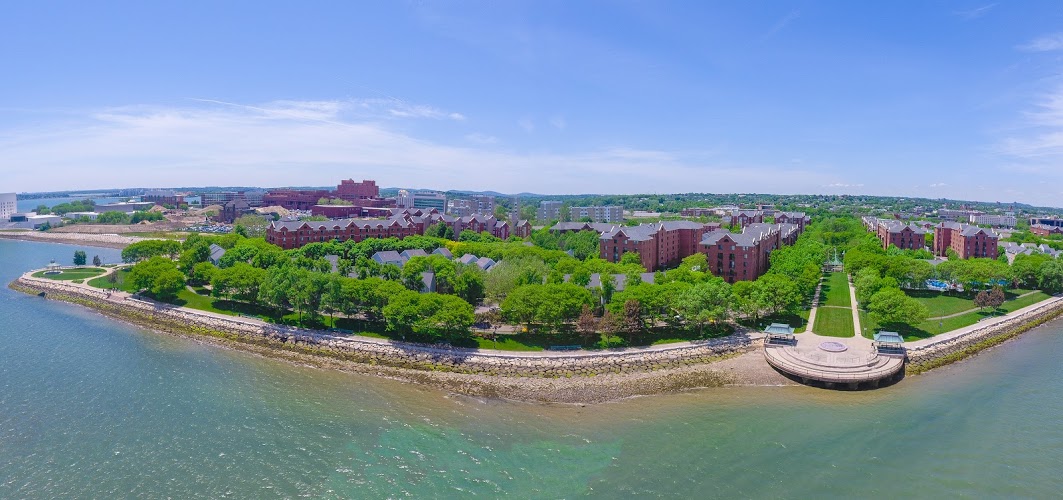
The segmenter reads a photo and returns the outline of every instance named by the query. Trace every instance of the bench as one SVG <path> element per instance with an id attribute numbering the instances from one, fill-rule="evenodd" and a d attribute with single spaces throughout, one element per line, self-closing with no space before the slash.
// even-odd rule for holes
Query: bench
<path id="1" fill-rule="evenodd" d="M 553 345 L 548 347 L 549 350 L 564 351 L 570 351 L 583 349 L 581 345 Z"/>

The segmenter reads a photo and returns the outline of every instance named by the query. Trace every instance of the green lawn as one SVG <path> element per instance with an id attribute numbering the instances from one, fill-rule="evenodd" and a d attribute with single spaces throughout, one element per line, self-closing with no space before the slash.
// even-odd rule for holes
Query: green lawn
<path id="1" fill-rule="evenodd" d="M 1028 296 L 1020 298 L 1015 298 L 1018 294 L 1027 293 L 1029 290 L 1014 290 L 1008 292 L 1009 299 L 999 308 L 995 311 L 991 310 L 976 311 L 949 318 L 939 320 L 929 319 L 915 326 L 901 325 L 890 325 L 887 329 L 896 331 L 902 335 L 906 341 L 913 341 L 928 338 L 943 333 L 972 325 L 984 319 L 1012 312 L 1047 299 L 1052 296 L 1039 291 Z M 861 322 L 864 327 L 864 335 L 870 339 L 880 328 L 866 312 L 861 311 Z M 975 308 L 972 301 L 970 308 Z"/>
<path id="2" fill-rule="evenodd" d="M 952 292 L 941 292 L 925 290 L 905 290 L 906 294 L 927 306 L 931 317 L 945 316 L 975 309 L 974 298 L 977 292 L 966 292 L 962 293 Z M 1033 291 L 1024 289 L 1007 289 L 1005 295 L 1007 300 L 1012 301 L 1021 295 Z M 1044 299 L 1043 298 L 1025 304 L 1028 305 Z"/>
<path id="3" fill-rule="evenodd" d="M 834 272 L 829 274 L 827 278 L 822 284 L 820 305 L 851 307 L 851 300 L 846 273 L 842 272 Z"/>
<path id="4" fill-rule="evenodd" d="M 40 271 L 33 274 L 33 277 L 64 281 L 83 280 L 95 277 L 102 274 L 107 271 L 103 268 L 89 267 L 84 268 L 64 269 L 60 274 L 45 274 L 47 271 Z"/>
<path id="5" fill-rule="evenodd" d="M 117 288 L 130 293 L 137 292 L 131 286 L 124 281 L 129 272 L 129 268 L 125 268 L 116 271 L 116 283 L 110 283 L 110 276 L 102 276 L 92 279 L 87 282 L 88 285 L 96 288 L 105 289 Z"/>
<path id="6" fill-rule="evenodd" d="M 815 333 L 819 335 L 837 337 L 850 337 L 854 336 L 854 328 L 851 309 L 835 308 L 821 308 L 817 308 L 816 318 L 814 329 Z"/>

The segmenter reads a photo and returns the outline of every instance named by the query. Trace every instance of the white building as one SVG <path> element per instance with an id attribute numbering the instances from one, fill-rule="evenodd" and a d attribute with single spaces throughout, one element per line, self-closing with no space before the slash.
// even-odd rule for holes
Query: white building
<path id="1" fill-rule="evenodd" d="M 1015 227 L 1017 220 L 1015 216 L 1001 215 L 988 215 L 982 214 L 980 215 L 970 215 L 969 219 L 971 224 L 980 225 L 986 225 L 996 227 Z"/>
<path id="2" fill-rule="evenodd" d="M 93 221 L 97 220 L 99 213 L 97 212 L 69 212 L 64 215 L 68 218 L 73 219 L 86 218 Z"/>
<path id="3" fill-rule="evenodd" d="M 17 212 L 17 195 L 14 193 L 0 193 L 0 222 L 5 222 L 9 220 L 10 216 Z"/>

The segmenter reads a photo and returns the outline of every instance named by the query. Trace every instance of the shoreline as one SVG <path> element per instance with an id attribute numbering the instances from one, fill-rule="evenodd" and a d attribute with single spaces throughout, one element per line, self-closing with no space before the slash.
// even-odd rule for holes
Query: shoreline
<path id="1" fill-rule="evenodd" d="M 116 249 L 123 249 L 133 243 L 151 238 L 146 238 L 113 234 L 60 233 L 43 232 L 34 230 L 1 230 L 0 238 L 12 240 L 54 243 Z"/>
<path id="2" fill-rule="evenodd" d="M 635 397 L 711 387 L 761 385 L 765 386 L 798 385 L 766 365 L 759 349 L 760 339 L 744 335 L 692 345 L 661 346 L 655 349 L 620 350 L 588 353 L 487 353 L 469 349 L 436 347 L 363 337 L 341 338 L 305 330 L 274 325 L 258 325 L 241 318 L 218 317 L 199 311 L 194 313 L 140 300 L 108 300 L 107 293 L 25 275 L 8 285 L 14 290 L 85 306 L 109 317 L 146 329 L 304 365 L 383 377 L 430 386 L 458 394 L 539 403 L 593 404 Z"/>
<path id="3" fill-rule="evenodd" d="M 106 316 L 150 330 L 303 365 L 376 376 L 425 385 L 468 396 L 496 398 L 539 403 L 594 404 L 639 396 L 679 392 L 707 387 L 800 385 L 770 367 L 763 357 L 761 336 L 741 332 L 723 339 L 650 347 L 574 353 L 548 351 L 529 353 L 439 347 L 356 336 L 342 337 L 323 332 L 263 323 L 259 321 L 185 309 L 123 296 L 111 297 L 106 291 L 33 277 L 28 272 L 8 285 L 14 290 L 85 306 Z M 916 375 L 959 361 L 1018 336 L 1063 314 L 1063 298 L 1055 297 L 992 323 L 950 337 L 947 333 L 909 349 L 909 358 L 904 374 Z"/>

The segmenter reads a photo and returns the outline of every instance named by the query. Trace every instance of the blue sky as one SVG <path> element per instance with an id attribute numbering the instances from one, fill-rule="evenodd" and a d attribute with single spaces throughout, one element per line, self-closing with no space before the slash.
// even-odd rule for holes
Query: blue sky
<path id="1" fill-rule="evenodd" d="M 908 195 L 1063 205 L 1063 11 L 1057 2 L 531 2 L 394 1 L 390 2 L 109 2 L 103 6 L 82 2 L 21 2 L 7 5 L 0 19 L 0 143 L 1 192 L 129 186 L 220 185 L 330 185 L 342 178 L 371 178 L 386 186 L 552 193 L 756 192 Z"/>

